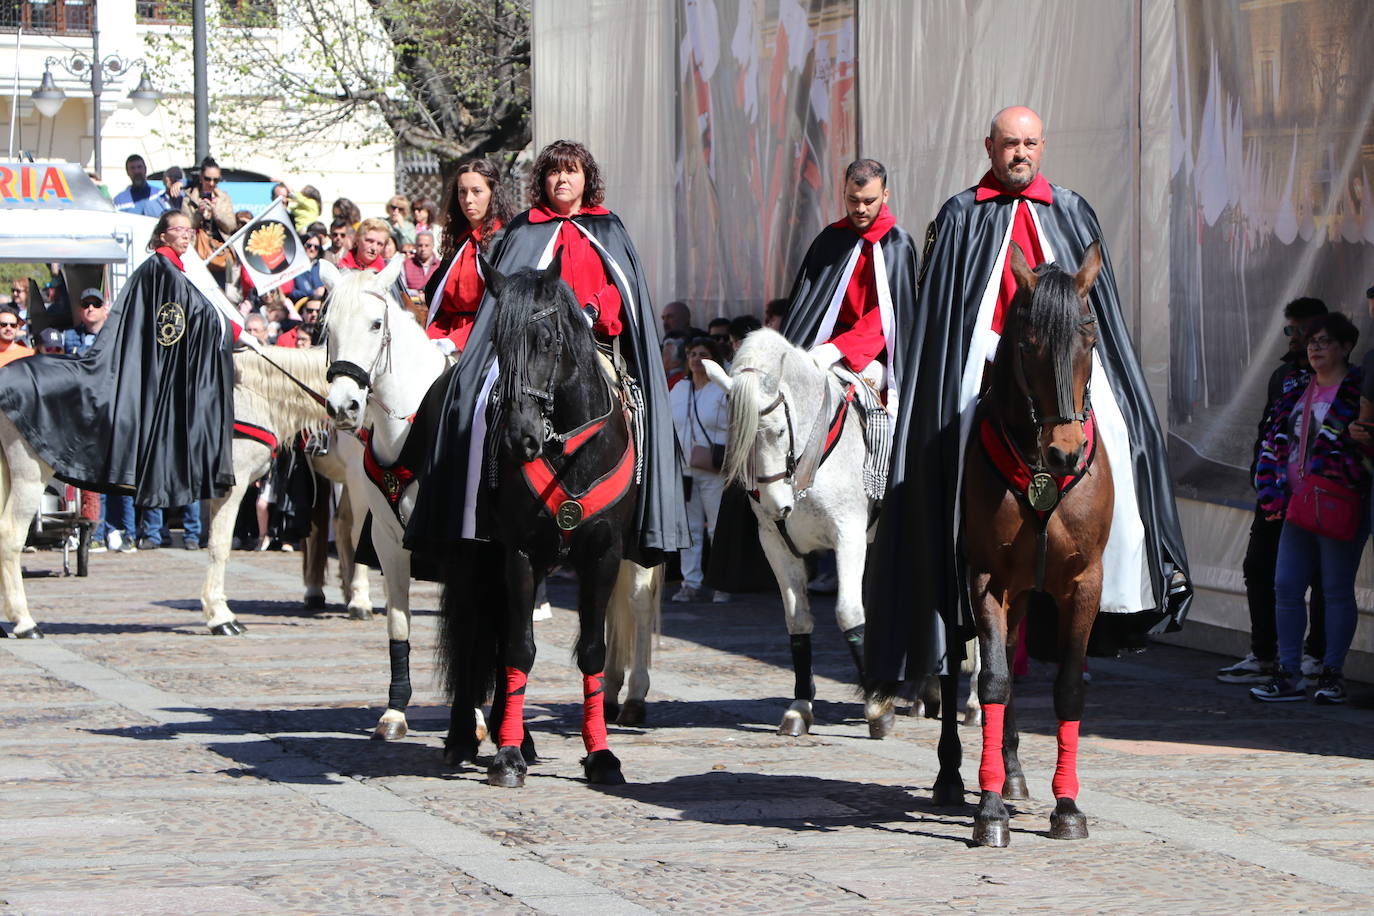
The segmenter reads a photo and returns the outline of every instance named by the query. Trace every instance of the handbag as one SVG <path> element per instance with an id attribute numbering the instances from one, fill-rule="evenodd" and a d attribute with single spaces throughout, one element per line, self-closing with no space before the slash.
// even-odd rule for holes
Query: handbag
<path id="1" fill-rule="evenodd" d="M 1358 529 L 1358 516 L 1362 501 L 1360 496 L 1356 491 L 1321 476 L 1307 474 L 1308 457 L 1307 448 L 1308 436 L 1312 422 L 1311 399 L 1315 384 L 1315 379 L 1304 396 L 1304 419 L 1300 447 L 1298 478 L 1292 488 L 1292 493 L 1284 518 L 1297 527 L 1314 534 L 1337 540 L 1348 541 L 1354 538 Z"/>
<path id="2" fill-rule="evenodd" d="M 701 422 L 695 406 L 695 387 L 690 391 L 690 400 L 689 409 L 708 445 L 694 444 L 689 455 L 689 466 L 693 468 L 717 472 L 723 467 L 725 448 L 724 444 L 713 443 Z M 690 378 L 686 383 L 691 384 Z"/>
<path id="3" fill-rule="evenodd" d="M 197 254 L 205 262 L 207 267 L 212 270 L 221 271 L 225 269 L 229 262 L 231 249 L 227 247 L 213 258 L 209 257 L 219 245 L 216 241 L 205 229 L 197 229 L 195 237 L 195 246 Z"/>

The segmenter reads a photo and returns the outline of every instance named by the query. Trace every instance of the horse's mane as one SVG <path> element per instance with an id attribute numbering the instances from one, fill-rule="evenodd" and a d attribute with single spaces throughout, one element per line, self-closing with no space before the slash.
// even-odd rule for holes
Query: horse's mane
<path id="1" fill-rule="evenodd" d="M 553 288 L 553 302 L 549 301 L 547 294 L 541 286 L 542 270 L 522 269 L 508 277 L 500 292 L 493 333 L 493 338 L 501 364 L 502 401 L 511 404 L 519 393 L 513 389 L 524 378 L 528 355 L 525 344 L 525 334 L 532 316 L 550 305 L 558 306 L 553 316 L 563 336 L 564 346 L 580 366 L 595 365 L 595 340 L 579 309 L 571 287 L 561 280 Z"/>
<path id="2" fill-rule="evenodd" d="M 1075 277 L 1052 262 L 1034 268 L 1038 279 L 1033 294 L 1019 288 L 1009 310 L 1009 319 L 998 347 L 996 363 L 1004 375 L 1010 363 L 1001 357 L 1030 336 L 1045 353 L 1055 354 L 1056 359 L 1066 361 L 1056 372 L 1059 403 L 1073 403 L 1073 376 L 1067 365 L 1079 327 L 1081 316 L 1081 302 L 1075 287 Z"/>
<path id="3" fill-rule="evenodd" d="M 820 372 L 802 350 L 794 346 L 782 335 L 770 329 L 759 329 L 748 334 L 735 354 L 731 372 L 733 383 L 728 399 L 729 411 L 726 456 L 721 472 L 726 481 L 737 482 L 749 489 L 755 487 L 749 465 L 758 431 L 760 392 L 773 393 L 777 387 L 768 388 L 764 380 L 768 379 L 774 387 L 782 380 L 785 370 Z"/>
<path id="4" fill-rule="evenodd" d="M 284 369 L 322 397 L 328 388 L 325 378 L 327 356 L 323 348 L 315 347 L 300 349 L 269 346 L 264 348 L 265 355 L 278 365 L 273 366 L 256 353 L 246 349 L 234 353 L 235 381 L 235 417 L 270 428 L 283 438 L 302 430 L 316 430 L 325 426 L 327 419 L 323 406 L 312 399 L 277 367 Z"/>

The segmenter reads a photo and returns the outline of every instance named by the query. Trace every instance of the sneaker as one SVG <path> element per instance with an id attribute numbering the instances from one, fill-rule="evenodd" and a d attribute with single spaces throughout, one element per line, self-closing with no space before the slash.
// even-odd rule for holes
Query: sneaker
<path id="1" fill-rule="evenodd" d="M 1268 682 L 1260 686 L 1252 687 L 1249 692 L 1253 699 L 1263 702 L 1281 702 L 1302 701 L 1306 699 L 1305 691 L 1295 681 L 1287 671 L 1276 668 L 1272 677 Z"/>
<path id="2" fill-rule="evenodd" d="M 128 553 L 137 552 L 138 548 L 133 540 L 123 540 L 118 548 L 111 546 L 111 550 L 123 553 Z"/>
<path id="3" fill-rule="evenodd" d="M 1323 664 L 1319 659 L 1310 655 L 1304 654 L 1301 664 L 1301 673 L 1303 677 L 1315 683 L 1318 678 L 1323 674 Z"/>
<path id="4" fill-rule="evenodd" d="M 1260 660 L 1251 652 L 1243 659 L 1236 663 L 1222 668 L 1217 671 L 1216 678 L 1219 682 L 1231 684 L 1263 684 L 1273 679 L 1275 672 L 1275 663 Z"/>
<path id="5" fill-rule="evenodd" d="M 88 548 L 88 553 L 105 553 L 108 549 L 101 540 L 92 539 Z"/>
<path id="6" fill-rule="evenodd" d="M 122 533 L 116 529 L 111 529 L 108 533 L 106 539 L 106 543 L 110 551 L 119 551 L 122 547 L 124 543 Z"/>
<path id="7" fill-rule="evenodd" d="M 137 539 L 136 546 L 138 550 L 155 550 L 160 548 L 161 544 L 148 537 L 141 537 Z"/>
<path id="8" fill-rule="evenodd" d="M 731 593 L 719 590 L 715 590 L 712 600 L 714 604 L 723 604 L 730 603 L 732 599 Z"/>
<path id="9" fill-rule="evenodd" d="M 1342 672 L 1336 669 L 1322 668 L 1317 681 L 1317 688 L 1314 694 L 1314 701 L 1320 704 L 1329 704 L 1336 705 L 1343 704 L 1348 700 Z"/>
<path id="10" fill-rule="evenodd" d="M 185 540 L 183 543 L 183 548 L 187 550 L 199 550 L 200 546 L 199 542 L 194 540 Z"/>
<path id="11" fill-rule="evenodd" d="M 810 592 L 823 595 L 836 594 L 838 590 L 838 579 L 836 574 L 828 573 L 824 573 L 819 575 L 808 583 L 807 587 Z"/>
<path id="12" fill-rule="evenodd" d="M 673 596 L 671 600 L 677 603 L 690 603 L 700 601 L 704 597 L 702 589 L 683 584 Z"/>
<path id="13" fill-rule="evenodd" d="M 78 534 L 72 534 L 68 536 L 65 547 L 70 550 L 75 550 L 79 549 L 80 541 Z"/>

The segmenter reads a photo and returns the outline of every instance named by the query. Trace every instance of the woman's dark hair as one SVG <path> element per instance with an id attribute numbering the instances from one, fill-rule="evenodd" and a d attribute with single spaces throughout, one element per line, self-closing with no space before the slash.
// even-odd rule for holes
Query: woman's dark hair
<path id="1" fill-rule="evenodd" d="M 344 218 L 352 225 L 358 224 L 362 219 L 360 210 L 357 205 L 348 198 L 340 197 L 333 202 L 332 209 L 333 215 L 337 218 Z"/>
<path id="2" fill-rule="evenodd" d="M 179 216 L 188 219 L 180 209 L 167 211 L 161 214 L 154 228 L 147 246 L 147 251 L 154 251 L 162 245 L 160 237 L 168 228 L 172 219 Z"/>
<path id="3" fill-rule="evenodd" d="M 1329 337 L 1341 344 L 1348 344 L 1353 348 L 1359 337 L 1359 330 L 1347 316 L 1339 312 L 1330 312 L 1323 315 L 1319 315 L 1309 320 L 1305 328 L 1306 334 L 1309 341 L 1321 331 L 1326 331 Z"/>
<path id="4" fill-rule="evenodd" d="M 418 224 L 418 220 L 415 215 L 417 211 L 422 209 L 426 211 L 430 224 L 437 220 L 439 214 L 433 202 L 427 198 L 416 198 L 411 205 L 412 220 Z"/>
<path id="5" fill-rule="evenodd" d="M 312 223 L 308 226 L 306 231 L 308 235 L 322 235 L 327 237 L 328 233 L 328 227 L 322 221 L 317 221 Z"/>
<path id="6" fill-rule="evenodd" d="M 576 165 L 584 173 L 585 181 L 582 202 L 585 207 L 600 206 L 604 201 L 605 191 L 604 184 L 598 165 L 586 147 L 580 142 L 568 140 L 556 140 L 545 147 L 538 155 L 531 171 L 528 189 L 529 201 L 532 206 L 550 207 L 545 187 L 545 180 L 548 174 L 556 169 L 570 169 Z"/>
<path id="7" fill-rule="evenodd" d="M 762 323 L 757 316 L 750 314 L 744 314 L 736 317 L 729 322 L 729 334 L 734 338 L 742 341 L 749 333 L 762 327 Z"/>
<path id="8" fill-rule="evenodd" d="M 492 192 L 486 216 L 480 228 L 479 248 L 484 251 L 489 250 L 496 227 L 508 223 L 514 214 L 514 209 L 495 164 L 486 158 L 474 158 L 463 162 L 457 167 L 445 197 L 442 214 L 430 207 L 430 216 L 444 228 L 441 257 L 450 258 L 466 236 L 468 224 L 458 192 L 459 180 L 462 175 L 472 173 L 481 176 Z"/>
<path id="9" fill-rule="evenodd" d="M 719 343 L 714 339 L 709 336 L 697 336 L 688 341 L 684 349 L 684 360 L 689 352 L 696 347 L 703 347 L 707 349 L 711 359 L 718 363 L 722 362 L 722 356 Z"/>
<path id="10" fill-rule="evenodd" d="M 300 190 L 301 195 L 312 200 L 322 209 L 323 205 L 320 191 L 312 185 L 305 185 Z"/>

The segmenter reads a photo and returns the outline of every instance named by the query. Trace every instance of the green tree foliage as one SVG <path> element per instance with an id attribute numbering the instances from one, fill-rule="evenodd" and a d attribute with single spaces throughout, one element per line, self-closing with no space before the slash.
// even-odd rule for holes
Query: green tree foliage
<path id="1" fill-rule="evenodd" d="M 371 134 L 357 139 L 370 143 L 392 139 L 399 145 L 435 154 L 446 167 L 465 157 L 519 151 L 529 143 L 530 0 L 239 0 L 210 6 L 209 41 L 212 122 L 217 133 L 247 140 L 300 142 L 342 123 L 370 123 Z M 179 24 L 147 36 L 155 71 L 168 85 L 190 90 L 191 37 L 189 28 Z"/>

